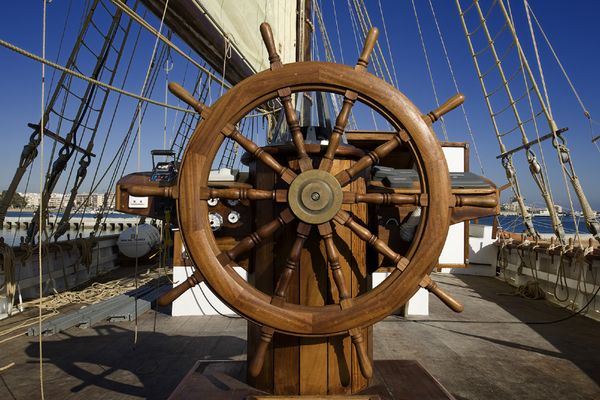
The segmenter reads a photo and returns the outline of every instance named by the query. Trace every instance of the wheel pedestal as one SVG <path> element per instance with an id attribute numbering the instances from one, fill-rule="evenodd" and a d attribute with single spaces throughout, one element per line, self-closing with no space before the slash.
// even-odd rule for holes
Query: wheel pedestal
<path id="1" fill-rule="evenodd" d="M 356 394 L 350 395 L 309 395 L 305 397 L 311 400 L 393 400 L 404 399 L 455 400 L 452 395 L 415 360 L 381 360 L 374 363 L 374 375 L 368 388 Z M 200 399 L 223 400 L 281 400 L 302 399 L 303 397 L 295 395 L 270 395 L 243 382 L 243 377 L 245 373 L 245 361 L 215 361 L 199 360 L 170 395 L 168 400 L 193 400 Z"/>
<path id="2" fill-rule="evenodd" d="M 267 352 L 261 373 L 256 377 L 248 376 L 248 383 L 260 390 L 278 395 L 319 395 L 356 393 L 366 388 L 370 382 L 362 375 L 358 364 L 356 352 L 349 335 L 315 338 L 298 337 L 275 333 Z M 324 247 L 317 232 L 314 228 L 305 243 L 298 268 L 287 291 L 286 301 L 304 305 L 320 306 L 339 302 L 336 286 L 333 282 Z M 255 287 L 266 293 L 272 293 L 296 237 L 296 225 L 290 224 L 281 235 L 264 242 L 257 246 L 251 260 L 249 280 Z M 366 243 L 344 226 L 337 226 L 334 235 L 334 241 L 337 246 L 344 279 L 353 297 L 366 291 L 371 283 L 366 266 Z M 275 190 L 276 175 L 261 163 L 251 164 L 256 189 Z M 260 202 L 254 211 L 257 227 L 275 218 L 280 211 L 275 203 Z M 259 327 L 249 321 L 248 326 L 248 360 L 254 357 L 261 333 Z M 348 204 L 341 207 L 353 213 L 356 219 L 367 223 L 367 204 Z M 332 170 L 333 174 L 350 167 L 355 161 L 350 159 L 335 159 Z M 365 181 L 360 177 L 343 189 L 358 192 L 365 192 Z M 372 360 L 371 328 L 363 328 L 363 338 L 368 342 L 368 354 Z M 277 160 L 295 169 L 295 161 Z"/>

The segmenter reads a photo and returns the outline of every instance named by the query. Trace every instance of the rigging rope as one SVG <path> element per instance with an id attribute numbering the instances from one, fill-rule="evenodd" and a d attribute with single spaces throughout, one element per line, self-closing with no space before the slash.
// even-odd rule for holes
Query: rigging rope
<path id="1" fill-rule="evenodd" d="M 133 93 L 113 86 L 105 83 L 93 78 L 91 78 L 81 73 L 64 67 L 45 58 L 45 56 L 40 57 L 14 45 L 4 40 L 0 39 L 0 45 L 17 53 L 54 68 L 88 82 L 118 93 L 128 96 L 147 103 L 176 110 L 187 113 L 197 113 L 193 110 L 175 106 L 155 100 L 137 95 Z"/>
<path id="2" fill-rule="evenodd" d="M 43 193 L 44 183 L 43 157 L 44 155 L 44 136 L 43 131 L 45 126 L 44 122 L 45 112 L 45 64 L 41 65 L 41 99 L 40 146 L 40 193 Z M 42 246 L 40 245 L 38 249 L 38 271 L 39 275 L 38 286 L 40 302 L 38 312 L 38 328 L 41 333 L 42 324 L 43 286 L 43 280 L 42 276 L 43 270 L 43 255 Z M 43 339 L 41 334 L 38 341 L 39 345 L 39 368 L 40 390 L 40 396 L 42 400 L 45 400 L 44 388 L 43 353 Z M 43 4 L 42 31 L 42 58 L 46 58 L 46 22 L 47 4 L 46 0 L 42 0 Z M 43 227 L 43 212 L 39 213 L 38 233 L 41 244 L 42 231 Z"/>
<path id="3" fill-rule="evenodd" d="M 434 9 L 432 1 L 428 0 L 433 17 L 436 28 L 446 60 L 449 70 L 456 92 L 460 92 L 456 77 L 449 56 L 441 30 L 438 21 L 437 16 Z M 485 175 L 483 164 L 481 160 L 478 148 L 465 107 L 463 102 L 460 107 L 462 111 L 467 129 L 469 135 L 473 144 L 475 154 L 479 165 L 481 170 L 482 175 Z"/>
<path id="4" fill-rule="evenodd" d="M 173 43 L 172 41 L 161 34 L 159 29 L 158 31 L 136 13 L 121 0 L 111 0 L 116 6 L 149 31 L 168 46 L 174 50 L 191 63 L 206 74 L 213 80 L 220 83 L 226 87 L 231 89 L 231 85 L 225 82 L 224 78 L 222 79 L 213 74 L 210 70 L 193 59 L 187 54 Z"/>
<path id="5" fill-rule="evenodd" d="M 381 17 L 386 43 L 388 50 L 394 78 L 393 82 L 398 89 L 398 80 L 396 70 L 389 39 L 388 32 L 383 11 L 382 7 L 381 0 L 378 0 L 378 5 Z"/>
<path id="6" fill-rule="evenodd" d="M 359 35 L 359 26 L 357 20 L 358 16 L 355 20 L 354 10 L 350 2 L 352 0 L 347 0 L 348 8 L 350 16 L 352 29 L 354 36 L 354 38 L 357 54 L 360 54 Z M 371 108 L 370 110 L 375 130 L 378 130 L 378 127 L 374 112 Z M 370 64 L 374 67 L 374 63 Z M 364 32 L 363 30 L 363 34 L 365 34 Z"/>
<path id="7" fill-rule="evenodd" d="M 585 106 L 580 96 L 571 80 L 558 56 L 541 25 L 531 7 L 527 1 L 525 1 L 526 10 L 530 11 L 527 13 L 528 17 L 530 12 L 533 17 L 535 22 L 543 36 L 557 63 L 569 85 L 577 100 L 586 118 L 590 119 L 591 117 L 589 112 Z"/>
<path id="8" fill-rule="evenodd" d="M 83 202 L 78 207 L 75 212 L 76 215 L 83 207 L 83 211 L 81 214 L 80 225 L 83 221 L 84 215 L 86 211 L 88 203 L 95 190 L 106 176 L 106 174 L 113 164 L 115 158 L 109 163 L 106 171 L 97 183 L 96 182 L 100 168 L 96 168 L 94 171 L 94 175 L 92 179 L 90 192 Z M 123 94 L 118 94 L 113 110 L 113 112 L 106 133 L 100 154 L 98 160 L 97 165 L 100 166 L 104 158 L 106 147 L 112 131 L 113 126 L 120 103 L 123 97 Z M 121 88 L 124 88 L 128 78 L 132 63 L 138 48 L 138 44 L 141 32 L 141 27 L 137 30 L 137 34 L 133 44 L 133 48 L 124 75 L 121 86 Z M 94 229 L 94 235 L 97 235 L 97 227 L 95 224 Z M 129 23 L 127 29 L 129 32 L 130 27 Z"/>
<path id="9" fill-rule="evenodd" d="M 546 191 L 553 205 L 554 205 L 554 202 L 551 185 L 549 177 L 547 165 L 537 122 L 537 116 L 535 112 L 531 95 L 530 90 L 526 90 L 528 102 L 532 117 L 531 120 L 535 130 L 537 141 L 537 145 L 540 151 L 544 173 L 542 174 L 534 174 L 534 180 L 542 192 Z M 525 87 L 528 87 L 527 77 L 525 69 L 525 65 L 526 61 L 523 52 L 519 51 L 519 60 L 520 66 L 519 70 L 522 72 L 523 80 Z M 553 229 L 559 238 L 564 235 L 564 229 L 562 225 L 562 222 L 558 216 L 557 224 L 553 217 Z M 507 0 L 508 9 L 511 20 L 506 22 L 511 24 L 516 38 L 516 28 L 510 4 L 510 0 Z M 573 212 L 572 204 L 569 187 L 565 179 L 565 188 L 567 192 L 571 206 L 571 212 Z M 528 160 L 530 156 L 537 162 L 534 154 L 527 149 Z M 532 86 L 536 86 L 536 83 L 531 76 Z M 535 165 L 539 167 L 539 164 L 535 164 L 530 161 L 530 166 Z M 547 113 L 549 114 L 551 120 L 551 113 L 549 107 Z M 542 103 L 542 108 L 546 107 L 546 105 Z M 537 183 L 539 179 L 541 179 L 541 183 Z M 521 47 L 517 42 L 517 46 Z"/>
<path id="10" fill-rule="evenodd" d="M 436 103 L 436 107 L 440 106 L 439 98 L 437 92 L 428 54 L 423 36 L 419 19 L 416 7 L 414 0 L 411 0 L 418 31 L 422 48 L 426 63 L 431 85 Z M 443 134 L 446 141 L 449 141 L 446 127 L 445 122 L 443 117 L 441 117 L 440 120 Z"/>
<path id="11" fill-rule="evenodd" d="M 553 135 L 553 141 L 552 143 L 556 150 L 565 182 L 567 186 L 567 180 L 566 176 L 569 175 L 573 188 L 578 198 L 586 220 L 586 225 L 590 233 L 592 233 L 600 241 L 600 225 L 584 193 L 579 180 L 575 172 L 573 163 L 569 153 L 569 150 L 564 139 L 557 130 L 556 124 L 549 113 L 546 107 L 536 83 L 532 72 L 526 60 L 515 31 L 514 25 L 510 24 L 509 26 L 520 56 L 526 69 L 532 83 L 532 86 L 541 105 Z M 510 22 L 504 3 L 501 0 L 499 3 L 501 10 L 508 22 Z M 548 207 L 554 220 L 553 208 L 551 209 L 549 203 Z M 570 167 L 568 172 L 565 163 Z M 567 189 L 568 194 L 570 199 L 570 191 Z"/>

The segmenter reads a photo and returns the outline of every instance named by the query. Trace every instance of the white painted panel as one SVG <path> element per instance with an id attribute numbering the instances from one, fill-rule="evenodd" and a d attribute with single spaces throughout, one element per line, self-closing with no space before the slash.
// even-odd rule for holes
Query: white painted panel
<path id="1" fill-rule="evenodd" d="M 203 282 L 187 291 L 172 303 L 172 316 L 179 316 L 204 315 L 216 315 L 220 314 L 231 315 L 236 314 L 219 299 L 214 294 Z M 194 273 L 194 267 L 173 266 L 173 279 L 175 285 L 185 280 Z M 235 267 L 236 272 L 245 279 L 247 279 L 246 271 L 240 267 Z"/>
<path id="2" fill-rule="evenodd" d="M 464 153 L 465 149 L 462 147 L 442 147 L 448 166 L 450 172 L 465 172 L 464 167 Z"/>
<path id="3" fill-rule="evenodd" d="M 450 226 L 447 238 L 443 249 L 439 259 L 439 264 L 464 264 L 465 254 L 464 250 L 465 246 L 464 239 L 465 232 L 464 223 L 461 222 Z"/>

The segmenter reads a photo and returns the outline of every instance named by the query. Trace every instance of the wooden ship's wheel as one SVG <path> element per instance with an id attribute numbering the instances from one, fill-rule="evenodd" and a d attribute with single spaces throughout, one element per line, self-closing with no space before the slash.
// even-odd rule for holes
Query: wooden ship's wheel
<path id="1" fill-rule="evenodd" d="M 283 65 L 277 53 L 270 27 L 265 22 L 260 29 L 269 54 L 271 68 L 248 78 L 233 87 L 211 107 L 201 104 L 177 84 L 170 84 L 171 91 L 200 112 L 203 118 L 189 142 L 182 161 L 176 186 L 147 188 L 136 185 L 129 187 L 129 195 L 157 194 L 176 198 L 179 225 L 187 251 L 197 272 L 186 282 L 173 290 L 163 302 L 168 302 L 202 279 L 220 299 L 258 327 L 249 342 L 249 373 L 252 378 L 260 375 L 269 346 L 280 334 L 312 338 L 347 337 L 353 346 L 352 356 L 363 383 L 353 384 L 350 393 L 363 389 L 373 373 L 369 327 L 392 313 L 409 300 L 420 287 L 430 290 L 455 311 L 462 311 L 462 306 L 441 290 L 429 277 L 442 250 L 451 221 L 468 219 L 466 215 L 455 216 L 458 206 L 490 208 L 490 195 L 454 194 L 444 155 L 430 124 L 463 102 L 463 95 L 457 95 L 436 110 L 424 115 L 399 91 L 367 71 L 368 58 L 376 42 L 377 29 L 371 30 L 355 67 L 323 62 L 302 62 Z M 343 96 L 343 103 L 327 145 L 305 143 L 293 104 L 293 96 L 310 91 L 327 92 Z M 209 199 L 241 200 L 259 215 L 263 203 L 273 209 L 273 218 L 254 218 L 253 232 L 224 247 L 211 228 Z M 236 124 L 251 111 L 273 99 L 280 99 L 294 145 L 260 147 L 237 129 Z M 378 206 L 421 208 L 420 221 L 411 243 L 401 250 L 392 246 L 373 232 L 366 213 L 356 211 Z M 396 131 L 386 141 L 367 152 L 341 141 L 353 104 L 358 101 L 364 103 L 385 118 Z M 400 146 L 408 150 L 418 177 L 411 192 L 368 185 L 370 168 Z M 209 173 L 224 138 L 230 138 L 239 144 L 252 159 L 250 183 L 234 183 L 225 188 L 209 182 Z M 369 273 L 378 268 L 368 268 L 364 249 L 369 247 L 376 252 L 376 259 L 384 259 L 390 274 L 381 284 L 369 290 Z M 278 261 L 254 254 L 265 241 L 271 241 L 279 234 L 282 238 L 276 246 L 287 254 Z M 304 301 L 290 294 L 290 288 L 310 284 L 319 301 Z M 308 242 L 325 261 L 321 265 L 302 255 Z M 241 259 L 248 259 L 249 281 L 244 280 L 234 269 Z M 271 284 L 256 284 L 260 279 L 251 276 L 265 274 L 264 264 L 270 264 Z M 310 282 L 295 278 L 301 268 L 310 269 Z M 325 276 L 326 284 L 313 276 Z"/>

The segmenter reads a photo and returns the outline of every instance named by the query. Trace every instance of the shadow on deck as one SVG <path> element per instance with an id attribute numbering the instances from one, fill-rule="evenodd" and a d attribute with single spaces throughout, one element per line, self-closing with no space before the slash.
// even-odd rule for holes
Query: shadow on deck
<path id="1" fill-rule="evenodd" d="M 511 295 L 515 288 L 496 279 L 483 277 L 436 275 L 435 280 L 466 306 L 463 314 L 454 314 L 432 297 L 430 303 L 430 316 L 406 319 L 389 318 L 376 327 L 376 338 L 385 337 L 384 341 L 389 342 L 389 336 L 405 341 L 390 352 L 416 358 L 449 390 L 459 399 L 491 398 L 496 399 L 552 399 L 557 398 L 580 399 L 600 399 L 600 343 L 597 339 L 600 323 L 580 315 L 558 323 L 546 323 L 564 318 L 572 313 L 542 300 L 530 300 Z M 393 329 L 392 325 L 403 329 Z"/>

